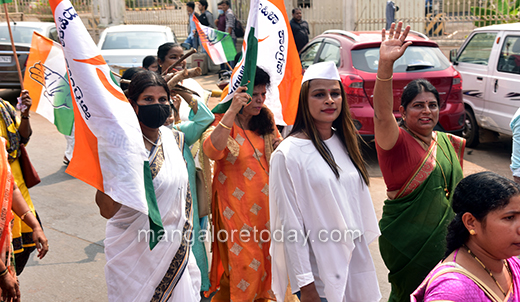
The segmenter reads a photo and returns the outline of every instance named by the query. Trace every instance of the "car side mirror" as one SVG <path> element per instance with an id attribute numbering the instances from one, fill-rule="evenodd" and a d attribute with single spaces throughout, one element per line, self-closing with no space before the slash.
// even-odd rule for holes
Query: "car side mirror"
<path id="1" fill-rule="evenodd" d="M 451 49 L 450 52 L 450 62 L 454 63 L 453 64 L 453 65 L 457 65 L 457 60 L 456 62 L 457 56 L 457 51 L 459 50 L 455 49 Z"/>

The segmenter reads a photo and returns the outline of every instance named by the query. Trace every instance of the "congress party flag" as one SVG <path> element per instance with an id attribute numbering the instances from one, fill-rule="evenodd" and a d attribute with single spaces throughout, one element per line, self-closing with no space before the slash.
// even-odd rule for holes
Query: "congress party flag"
<path id="1" fill-rule="evenodd" d="M 55 124 L 59 132 L 65 135 L 71 135 L 74 119 L 74 115 L 72 105 L 72 100 L 65 59 L 61 45 L 43 36 L 35 31 L 33 35 L 30 53 L 27 60 L 27 64 L 24 79 L 24 88 L 29 91 L 33 101 L 31 110 L 41 115 L 51 122 Z"/>
<path id="2" fill-rule="evenodd" d="M 255 65 L 265 70 L 270 76 L 271 84 L 268 90 L 265 105 L 273 112 L 276 124 L 281 125 L 293 125 L 296 114 L 302 76 L 301 64 L 292 33 L 283 0 L 252 0 L 242 50 L 243 54 L 246 54 L 236 66 L 233 72 L 229 88 L 229 94 L 214 108 L 213 113 L 221 113 L 226 111 L 237 88 L 243 85 L 243 79 L 252 79 L 247 76 L 246 68 L 254 61 L 252 57 L 248 57 L 249 48 L 256 48 L 257 56 Z M 248 88 L 248 92 L 252 92 L 253 88 Z M 250 41 L 250 35 L 255 36 Z"/>
<path id="3" fill-rule="evenodd" d="M 204 48 L 214 63 L 215 64 L 223 64 L 229 61 L 233 61 L 236 55 L 236 50 L 235 45 L 229 33 L 222 32 L 207 26 L 202 25 L 194 13 L 193 15 L 193 20 L 195 23 L 201 41 Z"/>
<path id="4" fill-rule="evenodd" d="M 150 224 L 150 249 L 157 245 L 158 236 L 164 232 L 153 186 L 147 154 L 138 120 L 134 111 L 120 88 L 115 82 L 109 68 L 69 0 L 50 0 L 50 2 L 68 69 L 69 83 L 72 91 L 75 122 L 75 146 L 73 156 L 66 172 L 105 193 L 117 202 L 148 215 Z"/>
<path id="5" fill-rule="evenodd" d="M 247 85 L 247 93 L 252 96 L 255 76 L 258 53 L 258 19 L 260 0 L 251 0 L 251 2 L 246 30 L 243 43 L 241 60 L 237 63 L 232 73 L 228 89 L 228 94 L 224 98 L 212 111 L 214 113 L 225 113 L 231 104 L 232 97 L 239 87 Z"/>

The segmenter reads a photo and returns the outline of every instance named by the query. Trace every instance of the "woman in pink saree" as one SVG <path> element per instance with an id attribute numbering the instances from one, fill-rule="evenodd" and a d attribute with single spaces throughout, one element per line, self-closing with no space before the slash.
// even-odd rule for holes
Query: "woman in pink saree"
<path id="1" fill-rule="evenodd" d="M 446 258 L 434 268 L 411 297 L 411 302 L 426 301 L 452 301 L 456 302 L 499 301 L 515 302 L 520 300 L 520 261 L 516 256 L 520 254 L 520 186 L 513 181 L 491 172 L 482 172 L 465 177 L 457 186 L 453 196 L 452 207 L 456 215 L 448 227 Z"/>

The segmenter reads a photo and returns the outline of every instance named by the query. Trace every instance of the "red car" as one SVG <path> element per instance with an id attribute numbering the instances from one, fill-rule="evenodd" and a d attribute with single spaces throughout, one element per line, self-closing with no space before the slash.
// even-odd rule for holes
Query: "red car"
<path id="1" fill-rule="evenodd" d="M 381 32 L 352 32 L 340 30 L 328 30 L 313 39 L 301 50 L 300 54 L 303 70 L 315 63 L 326 61 L 331 61 L 335 62 L 347 95 L 347 101 L 360 135 L 368 142 L 374 138 L 373 107 L 373 93 L 378 65 L 381 36 Z M 401 58 L 395 62 L 393 80 L 394 104 L 394 114 L 398 120 L 400 116 L 399 109 L 402 91 L 409 82 L 415 79 L 422 78 L 426 79 L 434 85 L 438 91 L 441 99 L 439 121 L 435 129 L 461 136 L 464 125 L 465 114 L 462 98 L 462 78 L 441 51 L 436 42 L 430 40 L 423 34 L 410 31 L 406 41 L 414 41 Z"/>

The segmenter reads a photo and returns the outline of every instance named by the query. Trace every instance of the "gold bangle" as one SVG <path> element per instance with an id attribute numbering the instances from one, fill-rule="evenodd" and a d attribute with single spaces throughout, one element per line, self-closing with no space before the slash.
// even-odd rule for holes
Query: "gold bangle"
<path id="1" fill-rule="evenodd" d="M 0 272 L 0 277 L 2 277 L 8 273 L 8 268 L 6 267 L 4 271 L 1 273 Z"/>
<path id="2" fill-rule="evenodd" d="M 225 125 L 220 121 L 219 120 L 219 125 L 228 130 L 231 130 L 233 128 Z"/>
<path id="3" fill-rule="evenodd" d="M 386 79 L 382 79 L 377 76 L 377 73 L 376 75 L 376 79 L 382 82 L 391 81 L 393 79 L 393 75 Z"/>
<path id="4" fill-rule="evenodd" d="M 25 218 L 28 213 L 32 212 L 33 211 L 29 210 L 26 212 L 21 216 L 20 217 L 20 218 L 23 222 Z"/>

